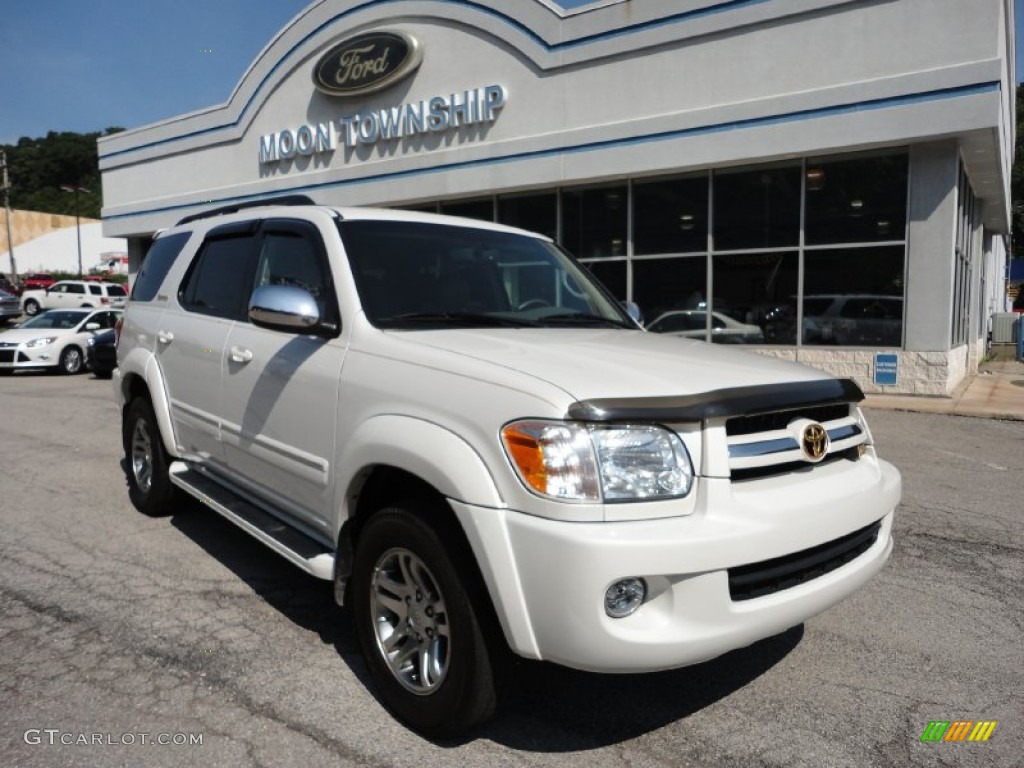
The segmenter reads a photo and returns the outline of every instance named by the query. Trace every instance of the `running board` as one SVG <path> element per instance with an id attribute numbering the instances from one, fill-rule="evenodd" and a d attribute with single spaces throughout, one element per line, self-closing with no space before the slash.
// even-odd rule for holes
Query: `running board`
<path id="1" fill-rule="evenodd" d="M 334 574 L 334 553 L 329 548 L 241 497 L 201 472 L 193 469 L 183 462 L 175 461 L 169 468 L 169 477 L 172 483 L 200 501 L 303 570 L 317 578 L 332 581 Z"/>

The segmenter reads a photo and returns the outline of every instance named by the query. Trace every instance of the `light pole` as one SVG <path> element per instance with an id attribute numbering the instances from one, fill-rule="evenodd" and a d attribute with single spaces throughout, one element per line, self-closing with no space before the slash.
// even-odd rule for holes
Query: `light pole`
<path id="1" fill-rule="evenodd" d="M 11 268 L 11 279 L 17 283 L 18 279 L 11 228 L 10 187 L 6 154 L 4 151 L 0 151 L 0 172 L 2 172 L 2 176 L 0 176 L 0 190 L 3 194 L 5 211 L 6 231 L 9 257 Z"/>
<path id="2" fill-rule="evenodd" d="M 75 197 L 75 209 L 76 227 L 78 260 L 78 277 L 83 278 L 80 226 L 79 192 L 89 193 L 89 190 L 79 186 L 62 185 L 60 190 L 64 191 L 74 193 Z"/>

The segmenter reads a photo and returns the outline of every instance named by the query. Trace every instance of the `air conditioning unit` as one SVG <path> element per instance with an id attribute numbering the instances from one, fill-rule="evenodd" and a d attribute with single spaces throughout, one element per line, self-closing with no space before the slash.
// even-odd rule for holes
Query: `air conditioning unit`
<path id="1" fill-rule="evenodd" d="M 993 313 L 992 336 L 992 344 L 1012 344 L 1016 341 L 1015 336 L 1015 326 L 1018 316 L 1016 313 Z"/>

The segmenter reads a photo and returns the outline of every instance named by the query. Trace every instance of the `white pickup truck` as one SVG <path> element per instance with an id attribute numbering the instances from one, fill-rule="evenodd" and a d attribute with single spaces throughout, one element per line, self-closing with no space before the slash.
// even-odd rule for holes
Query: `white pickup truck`
<path id="1" fill-rule="evenodd" d="M 810 369 L 707 343 L 646 333 L 586 271 L 547 238 L 494 224 L 398 211 L 326 208 L 291 199 L 220 209 L 189 218 L 159 235 L 139 272 L 121 329 L 114 389 L 120 405 L 131 501 L 146 514 L 172 513 L 184 491 L 317 578 L 333 580 L 338 603 L 348 603 L 379 697 L 398 718 L 424 733 L 456 733 L 493 715 L 509 664 L 517 656 L 607 673 L 663 670 L 703 661 L 799 624 L 853 593 L 881 569 L 890 552 L 892 519 L 902 491 L 899 472 L 876 456 L 856 385 Z"/>

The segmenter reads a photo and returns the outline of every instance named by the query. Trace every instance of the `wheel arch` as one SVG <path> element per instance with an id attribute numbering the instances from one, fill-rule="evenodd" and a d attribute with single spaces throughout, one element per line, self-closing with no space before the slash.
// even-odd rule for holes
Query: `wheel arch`
<path id="1" fill-rule="evenodd" d="M 446 544 L 454 565 L 472 581 L 465 586 L 477 609 L 483 627 L 491 641 L 500 641 L 505 648 L 510 648 L 511 635 L 497 609 L 498 603 L 486 578 L 477 552 L 456 513 L 443 494 L 429 483 L 404 469 L 388 465 L 378 464 L 365 467 L 353 481 L 349 498 L 349 515 L 339 532 L 335 558 L 335 600 L 340 605 L 349 604 L 348 586 L 351 582 L 352 568 L 361 532 L 378 511 L 394 507 L 402 507 L 430 525 Z"/>
<path id="2" fill-rule="evenodd" d="M 119 367 L 122 372 L 120 383 L 122 410 L 122 418 L 133 400 L 139 397 L 145 397 L 150 401 L 159 427 L 161 439 L 169 457 L 177 457 L 176 442 L 169 409 L 169 401 L 157 363 L 153 358 L 143 351 L 135 349 L 131 351 L 123 361 L 119 361 Z"/>

